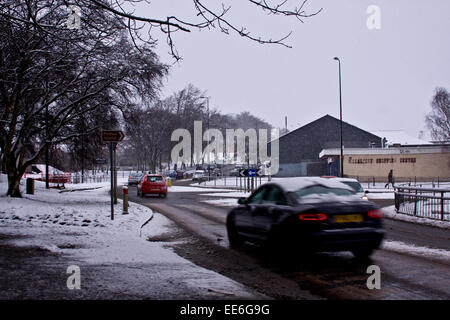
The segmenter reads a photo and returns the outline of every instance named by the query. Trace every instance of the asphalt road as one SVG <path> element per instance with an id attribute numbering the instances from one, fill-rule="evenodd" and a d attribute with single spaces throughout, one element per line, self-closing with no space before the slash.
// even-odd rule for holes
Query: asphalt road
<path id="1" fill-rule="evenodd" d="M 386 250 L 377 250 L 368 261 L 358 261 L 349 253 L 321 253 L 306 257 L 299 257 L 293 261 L 277 261 L 270 259 L 257 246 L 245 245 L 237 250 L 229 248 L 225 225 L 227 209 L 202 202 L 202 200 L 217 199 L 197 192 L 169 192 L 168 197 L 164 199 L 153 196 L 137 197 L 135 188 L 130 186 L 129 199 L 147 206 L 171 219 L 191 235 L 188 243 L 174 245 L 174 250 L 179 254 L 202 266 L 216 271 L 255 289 L 263 294 L 278 299 L 315 299 L 319 298 L 338 299 L 450 299 L 450 262 Z M 447 230 L 388 219 L 384 219 L 387 232 L 386 239 L 405 242 L 419 246 L 450 250 L 449 234 Z M 366 271 L 369 265 L 378 265 L 381 270 L 381 290 L 369 290 L 365 284 L 369 275 Z M 378 200 L 380 206 L 391 205 L 390 201 Z M 205 193 L 215 192 L 211 189 L 205 189 Z"/>

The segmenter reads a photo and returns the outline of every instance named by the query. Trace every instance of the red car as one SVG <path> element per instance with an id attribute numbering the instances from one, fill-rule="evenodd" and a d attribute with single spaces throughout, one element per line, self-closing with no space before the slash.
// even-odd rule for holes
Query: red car
<path id="1" fill-rule="evenodd" d="M 168 190 L 167 184 L 165 179 L 162 175 L 158 174 L 146 174 L 139 183 L 137 187 L 137 195 L 143 197 L 147 194 L 160 194 L 158 195 L 166 198 Z"/>

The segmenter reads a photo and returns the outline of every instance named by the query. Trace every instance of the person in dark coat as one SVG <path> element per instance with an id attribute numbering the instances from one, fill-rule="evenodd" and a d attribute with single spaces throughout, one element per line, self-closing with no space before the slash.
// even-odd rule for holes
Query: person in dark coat
<path id="1" fill-rule="evenodd" d="M 393 176 L 393 172 L 392 168 L 389 172 L 388 177 L 388 183 L 386 183 L 385 188 L 389 186 L 389 184 L 392 184 L 392 187 L 394 187 L 394 180 Z"/>

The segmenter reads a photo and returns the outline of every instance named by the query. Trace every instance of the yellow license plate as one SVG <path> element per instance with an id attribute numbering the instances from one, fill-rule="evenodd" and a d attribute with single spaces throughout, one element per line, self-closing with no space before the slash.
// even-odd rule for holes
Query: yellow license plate
<path id="1" fill-rule="evenodd" d="M 351 214 L 347 215 L 336 215 L 334 218 L 336 223 L 348 223 L 363 222 L 363 216 L 360 214 Z"/>

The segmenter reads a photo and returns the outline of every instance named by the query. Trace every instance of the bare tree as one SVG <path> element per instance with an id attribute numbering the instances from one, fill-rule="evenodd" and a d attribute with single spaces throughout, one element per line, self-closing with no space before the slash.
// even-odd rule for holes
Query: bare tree
<path id="1" fill-rule="evenodd" d="M 104 112 L 105 108 L 115 109 L 116 112 L 125 111 L 131 106 L 130 101 L 136 96 L 149 100 L 155 97 L 160 84 L 160 79 L 166 72 L 167 68 L 159 63 L 157 57 L 148 46 L 142 45 L 138 48 L 127 39 L 126 28 L 112 15 L 104 11 L 93 10 L 85 19 L 85 27 L 79 30 L 70 30 L 66 28 L 58 28 L 54 29 L 40 26 L 59 26 L 67 20 L 67 9 L 55 0 L 28 0 L 24 2 L 13 0 L 5 0 L 0 3 L 0 144 L 2 151 L 2 160 L 8 176 L 8 196 L 21 197 L 19 185 L 21 177 L 27 168 L 43 155 L 49 146 L 67 142 L 81 135 L 88 135 L 98 130 L 98 126 L 90 126 L 80 129 L 76 122 L 82 117 L 90 118 L 97 112 Z"/>
<path id="2" fill-rule="evenodd" d="M 147 167 L 154 171 L 160 161 L 170 161 L 171 151 L 176 142 L 171 142 L 171 133 L 178 128 L 187 129 L 194 138 L 194 121 L 202 121 L 202 131 L 212 128 L 222 131 L 223 138 L 226 136 L 226 129 L 266 129 L 268 134 L 267 138 L 270 138 L 270 124 L 246 111 L 240 113 L 236 115 L 228 114 L 221 114 L 219 110 L 208 105 L 205 92 L 190 84 L 186 88 L 174 93 L 169 97 L 130 114 L 126 117 L 127 143 L 125 147 L 127 148 L 125 161 L 133 163 L 145 163 Z M 190 165 L 196 165 L 193 154 L 192 152 Z M 191 138 L 191 150 L 194 150 L 194 140 Z M 209 142 L 202 140 L 203 148 L 207 146 Z"/>
<path id="3" fill-rule="evenodd" d="M 136 110 L 125 117 L 127 140 L 124 147 L 127 151 L 126 158 L 127 163 L 137 163 L 141 170 L 148 169 L 155 172 L 160 168 L 160 163 L 165 154 L 169 152 L 171 134 L 176 123 L 175 116 L 171 111 L 169 106 L 161 100 L 154 105 L 143 110 Z"/>
<path id="4" fill-rule="evenodd" d="M 435 89 L 435 94 L 431 102 L 431 106 L 432 110 L 426 117 L 426 122 L 429 129 L 430 129 L 432 138 L 437 141 L 444 142 L 450 142 L 450 97 L 449 92 L 444 88 L 440 87 Z"/>
<path id="5" fill-rule="evenodd" d="M 316 15 L 321 12 L 322 8 L 310 13 L 306 12 L 307 0 L 251 0 L 235 2 L 232 7 L 227 1 L 217 1 L 191 0 L 193 9 L 182 16 L 170 15 L 163 18 L 141 16 L 134 11 L 137 4 L 144 4 L 149 8 L 153 8 L 149 0 L 59 0 L 57 3 L 52 3 L 52 7 L 66 8 L 75 5 L 80 9 L 82 24 L 92 23 L 89 15 L 96 11 L 107 11 L 116 17 L 118 22 L 127 28 L 134 41 L 144 41 L 151 44 L 156 43 L 155 32 L 160 32 L 165 35 L 171 56 L 177 60 L 181 58 L 175 47 L 173 35 L 178 32 L 184 32 L 188 33 L 193 30 L 216 29 L 225 34 L 235 34 L 261 44 L 273 44 L 291 47 L 287 41 L 293 31 L 288 31 L 283 35 L 274 37 L 258 34 L 259 32 L 250 31 L 246 26 L 249 21 L 236 22 L 233 13 L 244 5 L 253 6 L 269 16 L 281 16 L 294 19 L 299 22 L 303 23 L 305 19 Z M 44 21 L 41 16 L 37 16 L 32 19 L 25 19 L 12 15 L 7 12 L 0 12 L 0 15 L 36 25 L 43 29 L 51 31 L 65 26 L 60 23 L 54 24 Z M 32 1 L 26 0 L 27 4 Z"/>

